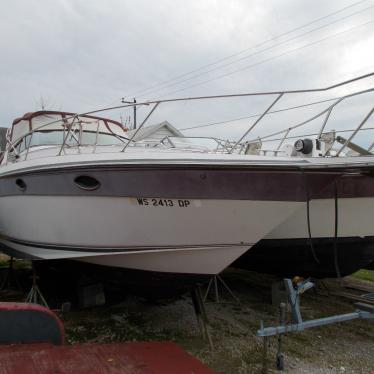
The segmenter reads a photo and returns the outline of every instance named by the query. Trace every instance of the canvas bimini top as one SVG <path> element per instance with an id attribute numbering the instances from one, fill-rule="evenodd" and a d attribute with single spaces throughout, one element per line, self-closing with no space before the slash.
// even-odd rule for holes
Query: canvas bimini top
<path id="1" fill-rule="evenodd" d="M 56 111 L 39 111 L 35 112 L 26 113 L 23 117 L 15 119 L 9 132 L 9 139 L 13 145 L 22 148 L 27 146 L 40 145 L 51 145 L 62 144 L 68 130 L 70 130 L 69 139 L 67 139 L 67 144 L 77 142 L 80 144 L 89 144 L 96 143 L 101 145 L 114 144 L 118 144 L 128 139 L 127 130 L 121 123 L 110 119 L 88 115 L 76 115 L 76 113 Z"/>

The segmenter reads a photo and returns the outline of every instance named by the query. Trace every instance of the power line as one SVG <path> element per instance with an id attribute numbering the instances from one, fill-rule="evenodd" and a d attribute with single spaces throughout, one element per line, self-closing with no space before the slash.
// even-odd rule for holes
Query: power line
<path id="1" fill-rule="evenodd" d="M 259 113 L 257 114 L 253 114 L 241 117 L 234 118 L 222 121 L 215 122 L 211 122 L 206 124 L 201 124 L 189 127 L 183 128 L 177 130 L 183 131 L 212 126 L 217 125 L 229 123 L 245 119 L 249 119 L 257 117 L 258 117 L 263 113 Z M 270 114 L 282 112 L 301 108 L 316 105 L 322 103 L 330 102 L 333 101 L 338 100 L 346 96 L 339 96 L 341 97 L 336 97 L 334 98 L 317 101 L 312 102 L 295 106 L 285 108 L 268 112 L 268 114 Z"/>
<path id="2" fill-rule="evenodd" d="M 182 131 L 199 128 L 228 123 L 238 121 L 236 120 L 248 119 L 256 117 L 258 117 L 262 114 L 252 114 L 252 115 L 241 117 L 234 118 L 229 120 L 214 122 L 206 124 L 202 124 L 190 127 L 180 129 L 178 130 Z M 342 97 L 337 97 L 330 99 L 323 100 L 309 103 L 291 107 L 286 108 L 268 112 L 268 114 L 276 113 L 294 109 L 310 106 L 317 104 L 322 103 L 328 102 L 341 99 L 342 98 L 346 96 L 340 96 Z M 374 73 L 369 73 L 362 76 L 360 77 L 362 78 L 366 78 L 370 77 L 374 75 Z M 274 92 L 271 94 L 280 94 L 281 92 L 279 91 L 278 92 Z M 269 94 L 269 92 L 265 93 L 259 93 L 259 95 L 265 94 Z M 329 89 L 336 88 L 336 86 L 332 87 L 329 87 Z M 364 71 L 364 69 L 361 69 L 360 72 Z"/>
<path id="3" fill-rule="evenodd" d="M 374 70 L 372 72 L 356 77 L 328 86 L 322 88 L 289 90 L 275 91 L 251 92 L 245 93 L 212 95 L 183 97 L 182 98 L 156 99 L 158 100 L 140 102 L 132 104 L 124 104 L 111 107 L 107 107 L 94 110 L 73 115 L 65 119 L 73 118 L 78 115 L 90 115 L 107 111 L 131 107 L 135 105 L 138 106 L 147 106 L 152 104 L 156 104 L 176 102 L 181 102 L 205 100 L 220 99 L 260 96 L 268 96 L 278 94 L 287 94 L 324 92 L 333 89 L 374 76 Z M 363 91 L 361 92 L 370 92 L 374 90 L 374 88 Z M 55 121 L 43 125 L 43 126 L 55 123 Z"/>
<path id="4" fill-rule="evenodd" d="M 328 36 L 323 38 L 319 39 L 318 40 L 290 50 L 263 60 L 228 73 L 223 74 L 204 81 L 199 82 L 189 86 L 176 90 L 169 92 L 160 98 L 182 91 L 219 79 L 223 78 L 254 67 L 289 54 L 308 47 L 322 42 L 329 39 L 339 36 L 357 29 L 361 27 L 365 26 L 374 22 L 373 20 L 360 24 L 351 28 Z"/>
<path id="5" fill-rule="evenodd" d="M 147 92 L 156 87 L 165 85 L 170 82 L 186 76 L 211 66 L 216 65 L 222 62 L 242 54 L 250 50 L 258 47 L 280 38 L 291 33 L 311 25 L 312 24 L 342 12 L 350 8 L 358 5 L 368 0 L 363 0 L 357 2 L 353 4 L 340 9 L 327 15 L 314 20 L 306 24 L 300 26 L 281 34 L 250 47 L 238 52 L 223 58 L 214 62 L 188 72 L 165 81 L 155 85 L 143 90 L 139 91 L 134 94 L 130 95 L 131 96 L 138 95 Z"/>
<path id="6" fill-rule="evenodd" d="M 259 47 L 265 44 L 269 43 L 294 32 L 307 27 L 313 24 L 335 15 L 345 11 L 346 10 L 368 1 L 369 0 L 361 0 L 345 7 L 339 9 L 322 17 L 316 19 L 280 34 L 256 44 L 245 49 L 205 65 L 190 71 L 174 77 L 167 80 L 154 85 L 142 90 L 140 90 L 132 94 L 125 95 L 125 97 L 131 96 L 131 97 L 139 95 L 152 89 L 166 84 L 170 82 L 184 77 L 204 69 L 218 64 L 240 55 L 248 51 Z"/>
<path id="7" fill-rule="evenodd" d="M 315 32 L 339 22 L 343 21 L 356 15 L 365 12 L 370 9 L 374 8 L 374 4 L 361 10 L 348 15 L 323 25 L 317 27 L 313 29 L 292 37 L 274 45 L 255 52 L 251 54 L 247 55 L 235 60 L 202 72 L 193 75 L 185 79 L 170 83 L 162 87 L 151 90 L 148 90 L 148 94 L 152 94 L 166 88 L 181 84 L 212 72 L 226 67 L 237 63 L 273 49 L 290 42 L 300 38 L 304 36 Z M 145 94 L 138 96 L 138 97 L 142 97 L 146 95 Z"/>
<path id="8" fill-rule="evenodd" d="M 244 119 L 248 119 L 258 117 L 263 113 L 258 113 L 260 114 L 254 114 L 247 116 L 235 118 L 223 121 L 209 123 L 207 124 L 198 125 L 190 127 L 180 129 L 178 130 L 183 131 L 190 130 L 200 128 L 212 126 L 216 125 L 229 123 Z M 334 98 L 308 103 L 296 106 L 289 107 L 277 110 L 267 112 L 270 114 L 282 112 L 296 109 L 315 105 L 322 103 L 329 102 L 340 99 L 342 97 L 337 97 L 335 98 Z"/>

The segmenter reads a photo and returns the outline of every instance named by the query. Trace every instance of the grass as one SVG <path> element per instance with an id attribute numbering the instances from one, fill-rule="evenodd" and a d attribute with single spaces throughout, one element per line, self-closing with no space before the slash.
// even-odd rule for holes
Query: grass
<path id="1" fill-rule="evenodd" d="M 9 258 L 7 255 L 0 253 L 0 267 L 6 267 L 8 266 Z"/>
<path id="2" fill-rule="evenodd" d="M 363 280 L 374 282 L 374 271 L 370 270 L 362 269 L 356 272 L 357 273 L 352 274 L 352 277 Z"/>
<path id="3" fill-rule="evenodd" d="M 13 262 L 14 269 L 21 269 L 30 268 L 31 266 L 31 262 L 27 260 L 14 259 L 14 264 Z M 9 266 L 10 258 L 8 255 L 1 253 L 0 254 L 0 268 L 8 268 Z"/>

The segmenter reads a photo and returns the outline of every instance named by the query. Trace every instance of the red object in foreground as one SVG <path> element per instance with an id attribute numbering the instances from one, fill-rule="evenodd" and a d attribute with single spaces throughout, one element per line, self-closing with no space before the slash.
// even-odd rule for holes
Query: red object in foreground
<path id="1" fill-rule="evenodd" d="M 130 343 L 96 344 L 88 344 L 65 346 L 55 346 L 48 344 L 31 344 L 0 347 L 0 374 L 70 374 L 74 373 L 85 374 L 152 374 L 215 374 L 212 370 L 172 342 L 132 342 Z"/>
<path id="2" fill-rule="evenodd" d="M 64 327 L 60 319 L 52 311 L 45 307 L 37 304 L 27 303 L 4 302 L 0 302 L 0 345 L 6 344 L 35 343 L 51 343 L 57 345 L 63 344 L 64 340 Z"/>

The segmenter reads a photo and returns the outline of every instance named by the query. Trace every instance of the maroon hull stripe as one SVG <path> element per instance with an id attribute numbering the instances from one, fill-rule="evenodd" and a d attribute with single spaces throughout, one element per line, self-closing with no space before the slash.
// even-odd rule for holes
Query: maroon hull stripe
<path id="1" fill-rule="evenodd" d="M 294 170 L 271 170 L 220 168 L 168 168 L 157 167 L 149 168 L 109 168 L 91 167 L 54 171 L 43 171 L 0 178 L 0 197 L 12 195 L 92 196 L 139 197 L 183 198 L 194 199 L 266 200 L 271 201 L 306 201 L 307 189 L 311 198 L 321 195 L 320 191 L 327 190 L 326 194 L 331 193 L 326 187 L 334 182 L 342 174 L 338 172 L 329 172 L 321 171 L 305 172 Z M 101 185 L 95 190 L 85 190 L 78 187 L 74 181 L 77 177 L 86 176 L 95 178 Z"/>
<path id="2" fill-rule="evenodd" d="M 368 175 L 360 175 L 354 176 L 346 175 L 341 177 L 337 179 L 337 193 L 339 198 L 351 198 L 374 197 L 374 176 Z M 316 194 L 313 198 L 319 199 L 334 198 L 335 194 L 335 183 L 331 183 L 327 187 Z"/>

